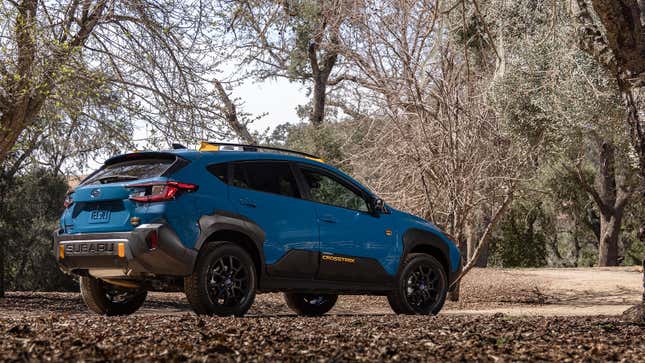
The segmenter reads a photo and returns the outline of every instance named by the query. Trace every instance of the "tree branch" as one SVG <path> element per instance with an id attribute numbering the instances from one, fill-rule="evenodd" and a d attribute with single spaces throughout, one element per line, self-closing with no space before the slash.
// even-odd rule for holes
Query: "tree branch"
<path id="1" fill-rule="evenodd" d="M 224 104 L 225 108 L 224 112 L 226 117 L 226 120 L 228 124 L 241 139 L 250 144 L 257 144 L 257 142 L 253 136 L 251 135 L 246 126 L 241 123 L 238 118 L 237 113 L 236 106 L 230 98 L 223 87 L 220 81 L 214 78 L 213 82 L 220 99 Z"/>
<path id="2" fill-rule="evenodd" d="M 514 191 L 512 187 L 505 197 L 501 205 L 493 215 L 490 222 L 487 226 L 478 242 L 477 247 L 471 258 L 467 263 L 460 274 L 451 285 L 451 287 L 456 285 L 476 264 L 485 246 L 487 246 L 493 232 L 499 221 L 505 213 L 512 201 L 514 196 Z"/>

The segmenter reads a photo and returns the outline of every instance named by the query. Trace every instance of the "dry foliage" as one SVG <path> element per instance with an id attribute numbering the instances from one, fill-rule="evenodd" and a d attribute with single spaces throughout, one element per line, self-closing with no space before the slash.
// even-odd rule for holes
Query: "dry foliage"
<path id="1" fill-rule="evenodd" d="M 466 316 L 444 315 L 440 317 L 380 315 L 331 315 L 318 318 L 306 318 L 289 315 L 275 315 L 244 318 L 200 317 L 190 313 L 168 314 L 150 313 L 127 317 L 104 317 L 79 313 L 80 299 L 62 295 L 44 299 L 36 293 L 9 297 L 16 304 L 36 302 L 50 310 L 31 317 L 0 317 L 0 361 L 82 360 L 89 361 L 319 361 L 486 361 L 639 361 L 645 353 L 642 337 L 645 333 L 645 326 L 602 317 L 511 318 L 500 314 L 492 316 Z M 175 307 L 174 301 L 153 301 L 148 307 Z"/>
<path id="2" fill-rule="evenodd" d="M 367 3 L 351 17 L 352 37 L 347 38 L 342 53 L 355 67 L 355 74 L 343 87 L 344 92 L 355 97 L 336 101 L 336 105 L 358 104 L 359 99 L 365 107 L 351 115 L 363 122 L 363 141 L 351 157 L 353 169 L 376 191 L 394 205 L 432 221 L 452 235 L 459 244 L 469 240 L 471 262 L 475 261 L 479 250 L 485 247 L 492 230 L 510 202 L 518 181 L 528 175 L 526 166 L 530 150 L 512 140 L 505 126 L 488 105 L 487 88 L 494 74 L 473 74 L 460 49 L 446 33 L 451 24 L 434 2 L 385 1 Z M 468 227 L 482 223 L 478 215 L 483 212 L 487 221 L 479 233 L 467 233 Z"/>

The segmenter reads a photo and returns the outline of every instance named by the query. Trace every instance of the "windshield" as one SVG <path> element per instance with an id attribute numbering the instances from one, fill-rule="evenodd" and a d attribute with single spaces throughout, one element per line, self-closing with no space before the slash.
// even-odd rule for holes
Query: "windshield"
<path id="1" fill-rule="evenodd" d="M 80 185 L 99 184 L 104 184 L 124 181 L 128 181 L 156 177 L 160 176 L 173 164 L 174 160 L 170 159 L 138 159 L 135 160 L 117 163 L 106 166 L 102 168 L 87 179 Z"/>

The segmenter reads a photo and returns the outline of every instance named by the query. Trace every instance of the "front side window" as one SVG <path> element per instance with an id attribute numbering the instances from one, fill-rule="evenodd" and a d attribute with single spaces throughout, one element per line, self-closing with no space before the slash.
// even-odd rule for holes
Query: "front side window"
<path id="1" fill-rule="evenodd" d="M 303 169 L 302 172 L 309 188 L 310 199 L 317 202 L 348 209 L 356 210 L 364 212 L 368 212 L 368 207 L 364 198 L 359 194 L 344 184 L 328 175 L 314 170 L 307 169 Z"/>
<path id="2" fill-rule="evenodd" d="M 233 169 L 233 174 L 231 182 L 232 186 L 292 197 L 299 197 L 299 193 L 297 187 L 295 179 L 288 163 L 278 162 L 244 162 L 234 164 Z"/>

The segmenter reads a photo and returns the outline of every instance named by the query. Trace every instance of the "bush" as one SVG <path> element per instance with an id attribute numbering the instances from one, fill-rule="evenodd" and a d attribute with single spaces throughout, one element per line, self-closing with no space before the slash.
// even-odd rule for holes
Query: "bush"
<path id="1" fill-rule="evenodd" d="M 59 270 L 52 254 L 52 233 L 57 228 L 59 218 L 63 210 L 63 202 L 68 186 L 65 178 L 42 169 L 38 169 L 13 178 L 0 176 L 0 190 L 2 197 L 0 209 L 0 240 L 4 249 L 4 272 L 7 290 L 69 291 L 77 289 L 77 283 Z"/>
<path id="2" fill-rule="evenodd" d="M 537 202 L 523 201 L 516 201 L 511 208 L 500 224 L 497 236 L 491 241 L 490 252 L 490 260 L 491 264 L 503 267 L 540 267 L 546 265 L 546 243 L 547 241 L 545 233 L 541 227 L 544 216 L 541 203 Z"/>

